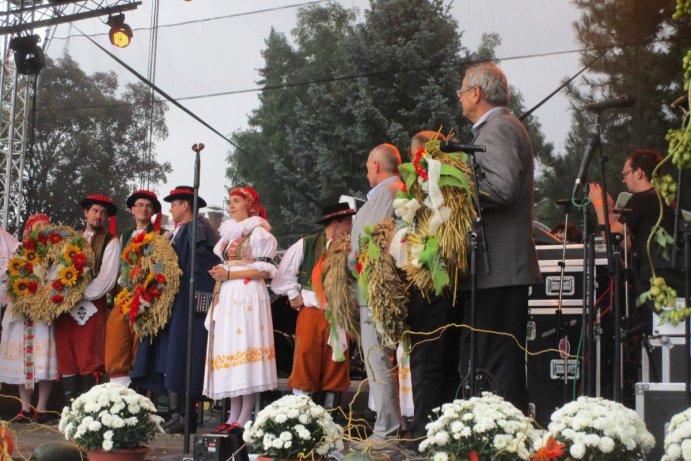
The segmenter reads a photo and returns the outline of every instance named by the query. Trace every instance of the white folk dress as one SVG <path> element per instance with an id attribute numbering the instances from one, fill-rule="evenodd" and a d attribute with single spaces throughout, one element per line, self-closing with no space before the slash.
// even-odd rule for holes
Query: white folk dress
<path id="1" fill-rule="evenodd" d="M 44 380 L 55 380 L 58 376 L 56 350 L 52 325 L 39 322 L 34 322 L 15 312 L 10 301 L 2 318 L 2 333 L 0 339 L 0 383 L 24 385 L 31 390 L 35 383 Z M 4 275 L 10 255 L 15 251 L 19 242 L 0 228 L 0 274 L 2 274 L 2 289 L 0 295 L 3 304 L 8 300 L 6 296 Z"/>
<path id="2" fill-rule="evenodd" d="M 264 280 L 239 279 L 222 282 L 218 302 L 207 314 L 205 325 L 209 331 L 204 382 L 204 394 L 213 400 L 250 394 L 277 388 L 277 378 L 270 299 Z M 224 268 L 231 271 L 254 269 L 273 275 L 276 269 L 272 261 L 277 251 L 277 241 L 270 232 L 270 226 L 267 221 L 259 217 L 251 217 L 239 222 L 231 219 L 224 222 L 219 230 L 221 237 L 213 251 L 225 261 Z"/>

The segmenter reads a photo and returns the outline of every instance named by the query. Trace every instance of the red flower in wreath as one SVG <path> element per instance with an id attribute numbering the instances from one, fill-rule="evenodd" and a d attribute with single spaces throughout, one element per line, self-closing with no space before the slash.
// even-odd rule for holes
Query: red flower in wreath
<path id="1" fill-rule="evenodd" d="M 34 294 L 37 292 L 38 288 L 38 283 L 34 281 L 33 281 L 28 284 L 28 289 L 29 293 Z"/>
<path id="2" fill-rule="evenodd" d="M 47 237 L 44 233 L 40 233 L 38 236 L 38 240 L 41 244 L 46 245 L 47 243 Z"/>
<path id="3" fill-rule="evenodd" d="M 57 291 L 62 291 L 64 287 L 62 283 L 59 279 L 55 279 L 52 284 L 52 288 Z"/>
<path id="4" fill-rule="evenodd" d="M 358 262 L 355 267 L 356 272 L 361 275 L 363 267 L 362 263 L 360 263 Z"/>
<path id="5" fill-rule="evenodd" d="M 72 261 L 75 266 L 77 269 L 81 269 L 86 263 L 86 256 L 82 253 L 77 253 L 72 257 Z"/>
<path id="6" fill-rule="evenodd" d="M 137 243 L 135 244 L 142 243 L 142 242 L 146 234 L 142 232 L 143 233 L 141 233 L 137 235 L 132 239 L 133 243 Z"/>
<path id="7" fill-rule="evenodd" d="M 32 274 L 33 272 L 33 263 L 29 262 L 27 262 L 24 266 L 25 271 L 26 269 L 27 274 Z"/>
<path id="8" fill-rule="evenodd" d="M 157 282 L 160 284 L 166 284 L 167 280 L 165 276 L 162 274 L 157 274 L 156 277 Z"/>
<path id="9" fill-rule="evenodd" d="M 49 241 L 54 244 L 59 243 L 61 240 L 62 242 L 62 237 L 60 234 L 56 233 L 51 233 L 48 238 Z"/>
<path id="10" fill-rule="evenodd" d="M 64 298 L 61 294 L 56 294 L 51 297 L 51 301 L 56 304 L 59 304 L 63 302 Z"/>
<path id="11" fill-rule="evenodd" d="M 536 454 L 532 459 L 532 461 L 547 461 L 556 460 L 560 458 L 564 453 L 564 449 L 566 448 L 566 445 L 560 443 L 556 440 L 550 437 L 547 441 L 544 447 L 540 448 Z"/>
<path id="12" fill-rule="evenodd" d="M 22 244 L 25 249 L 30 250 L 35 250 L 37 246 L 36 240 L 32 239 L 24 240 Z"/>
<path id="13" fill-rule="evenodd" d="M 477 451 L 473 450 L 472 449 L 469 453 L 469 461 L 479 461 L 479 457 Z"/>

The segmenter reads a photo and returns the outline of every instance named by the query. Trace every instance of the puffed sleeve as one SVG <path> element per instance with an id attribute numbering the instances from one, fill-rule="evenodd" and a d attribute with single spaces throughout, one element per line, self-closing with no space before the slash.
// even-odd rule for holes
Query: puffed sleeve
<path id="1" fill-rule="evenodd" d="M 248 265 L 248 268 L 269 273 L 269 277 L 273 277 L 276 267 L 273 261 L 277 253 L 277 242 L 274 236 L 268 231 L 261 227 L 256 227 L 252 232 L 250 236 L 250 244 L 253 256 L 256 261 Z"/>

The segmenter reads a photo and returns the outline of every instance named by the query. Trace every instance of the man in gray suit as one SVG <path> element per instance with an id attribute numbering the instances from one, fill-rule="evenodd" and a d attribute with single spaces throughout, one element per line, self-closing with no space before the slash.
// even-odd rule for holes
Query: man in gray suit
<path id="1" fill-rule="evenodd" d="M 476 328 L 505 332 L 513 335 L 520 344 L 525 344 L 528 309 L 528 286 L 542 283 L 532 233 L 533 191 L 533 150 L 527 131 L 521 123 L 508 109 L 510 93 L 506 77 L 498 67 L 489 63 L 481 63 L 470 67 L 464 76 L 461 88 L 457 93 L 463 109 L 463 115 L 473 123 L 474 143 L 486 146 L 486 152 L 478 154 L 480 202 L 482 208 L 491 273 L 487 274 L 482 254 L 478 254 L 477 279 Z M 489 374 L 489 381 L 495 385 L 497 393 L 526 413 L 528 408 L 524 353 L 511 338 L 490 334 L 476 334 L 476 367 Z M 462 378 L 468 377 L 469 351 L 469 331 L 464 330 L 462 337 L 460 369 Z M 464 298 L 464 324 L 470 324 L 470 294 L 466 292 Z M 469 289 L 471 280 L 465 280 L 464 289 Z"/>
<path id="2" fill-rule="evenodd" d="M 365 296 L 356 288 L 360 314 L 361 340 L 369 387 L 377 415 L 370 444 L 375 448 L 381 447 L 384 440 L 396 437 L 400 426 L 400 412 L 398 404 L 397 388 L 392 376 L 389 352 L 381 347 L 381 339 L 370 320 L 370 315 Z M 381 144 L 370 152 L 367 162 L 367 176 L 371 189 L 367 195 L 367 201 L 357 212 L 352 223 L 351 240 L 353 248 L 349 260 L 351 268 L 355 268 L 355 253 L 358 249 L 358 242 L 366 226 L 375 224 L 385 219 L 393 216 L 393 201 L 397 192 L 404 186 L 399 178 L 400 155 L 396 147 L 390 144 Z"/>

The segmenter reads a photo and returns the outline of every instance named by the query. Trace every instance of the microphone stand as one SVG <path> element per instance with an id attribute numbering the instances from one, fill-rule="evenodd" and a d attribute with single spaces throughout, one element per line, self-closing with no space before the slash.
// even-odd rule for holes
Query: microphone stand
<path id="1" fill-rule="evenodd" d="M 491 275 L 491 269 L 487 243 L 485 233 L 484 222 L 482 218 L 482 209 L 480 203 L 480 195 L 478 183 L 478 167 L 475 160 L 475 151 L 485 151 L 484 146 L 478 146 L 478 150 L 472 149 L 467 149 L 466 153 L 472 171 L 474 191 L 474 204 L 477 212 L 476 219 L 469 233 L 470 253 L 470 272 L 471 278 L 470 311 L 470 344 L 468 373 L 468 377 L 470 389 L 470 397 L 477 395 L 476 350 L 475 344 L 476 310 L 477 274 L 477 256 L 478 250 L 482 251 L 486 273 Z"/>
<path id="2" fill-rule="evenodd" d="M 564 238 L 562 244 L 562 257 L 559 263 L 560 270 L 559 287 L 559 291 L 557 309 L 555 313 L 556 317 L 556 329 L 557 347 L 562 355 L 564 360 L 563 364 L 564 368 L 563 391 L 563 405 L 569 401 L 568 382 L 568 368 L 569 354 L 567 349 L 568 339 L 568 329 L 563 318 L 562 306 L 563 300 L 563 290 L 566 260 L 566 255 L 567 235 L 569 220 L 569 215 L 571 204 L 569 199 L 559 200 L 556 203 L 564 207 Z M 562 354 L 562 351 L 561 344 L 565 346 Z M 574 372 L 574 381 L 577 375 Z"/>
<path id="3" fill-rule="evenodd" d="M 612 295 L 614 299 L 614 344 L 613 377 L 613 387 L 612 400 L 616 402 L 621 402 L 621 315 L 620 296 L 621 268 L 621 258 L 620 247 L 618 239 L 614 239 L 609 221 L 609 207 L 607 197 L 608 197 L 606 185 L 605 166 L 608 158 L 603 152 L 602 148 L 599 146 L 600 158 L 600 173 L 602 181 L 602 196 L 603 206 L 605 239 L 607 251 L 609 273 L 613 275 L 613 284 Z M 600 121 L 601 113 L 598 113 L 597 128 L 599 136 Z"/>
<path id="4" fill-rule="evenodd" d="M 595 368 L 593 361 L 595 347 L 594 320 L 593 311 L 594 307 L 595 275 L 595 247 L 594 234 L 591 230 L 588 210 L 588 206 L 581 206 L 583 235 L 583 254 L 582 259 L 583 263 L 583 305 L 581 322 L 582 326 L 579 341 L 583 348 L 582 354 L 583 360 L 584 394 L 591 397 L 595 396 Z M 583 197 L 588 197 L 589 185 L 587 177 L 588 164 L 583 171 L 582 191 Z M 590 136 L 594 136 L 598 146 L 600 141 L 599 128 L 599 117 L 596 131 Z M 576 190 L 573 197 L 575 201 Z"/>
<path id="5" fill-rule="evenodd" d="M 195 153 L 194 175 L 193 186 L 194 191 L 193 196 L 193 211 L 191 235 L 190 277 L 189 282 L 188 305 L 188 323 L 186 367 L 185 404 L 184 439 L 184 445 L 183 450 L 184 454 L 190 454 L 190 437 L 191 423 L 190 418 L 192 411 L 191 391 L 192 381 L 191 370 L 193 339 L 194 306 L 195 284 L 196 252 L 198 213 L 199 206 L 198 205 L 200 178 L 200 152 L 204 149 L 204 144 L 201 143 L 192 145 L 192 149 Z"/>

